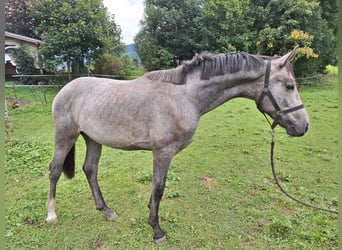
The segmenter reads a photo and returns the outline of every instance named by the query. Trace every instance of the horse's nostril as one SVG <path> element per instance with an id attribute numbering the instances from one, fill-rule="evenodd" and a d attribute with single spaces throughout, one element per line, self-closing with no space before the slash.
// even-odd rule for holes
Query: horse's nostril
<path id="1" fill-rule="evenodd" d="M 309 128 L 309 124 L 307 124 L 305 131 L 306 132 L 307 132 Z"/>

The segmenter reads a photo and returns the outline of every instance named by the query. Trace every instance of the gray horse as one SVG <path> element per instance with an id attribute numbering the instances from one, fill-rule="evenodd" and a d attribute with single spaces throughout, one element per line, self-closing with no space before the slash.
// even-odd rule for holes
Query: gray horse
<path id="1" fill-rule="evenodd" d="M 87 77 L 76 79 L 65 86 L 55 97 L 52 107 L 55 141 L 54 156 L 50 166 L 50 192 L 47 204 L 48 213 L 46 221 L 50 223 L 56 223 L 55 203 L 56 185 L 63 170 L 68 179 L 74 177 L 75 167 L 74 153 L 76 141 L 80 134 L 84 137 L 86 144 L 86 156 L 83 168 L 90 186 L 97 209 L 104 212 L 107 220 L 114 220 L 118 216 L 108 208 L 102 196 L 97 180 L 98 164 L 101 153 L 102 145 L 125 150 L 151 150 L 153 154 L 153 180 L 150 200 L 148 205 L 150 212 L 148 221 L 154 231 L 154 239 L 157 244 L 164 242 L 166 237 L 159 224 L 158 212 L 165 185 L 168 169 L 173 156 L 189 145 L 193 139 L 200 117 L 204 114 L 233 98 L 244 97 L 255 100 L 260 111 L 269 115 L 292 136 L 303 136 L 308 129 L 309 123 L 308 114 L 301 103 L 290 62 L 296 54 L 296 48 L 282 57 L 269 57 L 252 55 L 245 53 L 213 54 L 203 53 L 186 62 L 174 69 L 150 72 L 141 77 L 131 81 L 121 81 L 108 79 Z"/>

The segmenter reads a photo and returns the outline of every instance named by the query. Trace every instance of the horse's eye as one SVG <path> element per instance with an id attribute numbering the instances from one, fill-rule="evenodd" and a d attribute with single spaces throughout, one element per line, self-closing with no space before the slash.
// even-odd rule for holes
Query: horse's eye
<path id="1" fill-rule="evenodd" d="M 290 91 L 291 91 L 295 89 L 295 86 L 291 84 L 286 84 L 286 89 Z"/>

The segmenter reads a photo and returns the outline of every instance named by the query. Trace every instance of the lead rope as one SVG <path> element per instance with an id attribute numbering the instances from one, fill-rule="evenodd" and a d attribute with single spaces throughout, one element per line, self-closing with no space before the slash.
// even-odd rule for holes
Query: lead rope
<path id="1" fill-rule="evenodd" d="M 274 163 L 274 157 L 275 137 L 275 133 L 274 128 L 269 120 L 265 114 L 264 112 L 263 114 L 271 127 L 272 140 L 271 143 L 270 159 L 271 163 L 272 173 L 275 181 L 280 190 L 288 197 L 294 201 L 308 207 L 320 210 L 331 213 L 338 214 L 338 211 L 325 208 L 324 208 L 310 204 L 306 202 L 302 201 L 291 195 L 283 188 L 277 178 Z"/>

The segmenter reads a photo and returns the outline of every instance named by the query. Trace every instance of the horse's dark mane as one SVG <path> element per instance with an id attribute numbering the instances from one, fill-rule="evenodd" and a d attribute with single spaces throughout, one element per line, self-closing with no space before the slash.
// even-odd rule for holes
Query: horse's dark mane
<path id="1" fill-rule="evenodd" d="M 147 73 L 145 76 L 153 80 L 157 80 L 164 81 L 176 84 L 185 84 L 187 75 L 188 73 L 197 68 L 200 67 L 202 80 L 207 80 L 211 77 L 216 76 L 227 74 L 233 74 L 240 71 L 258 71 L 264 64 L 264 59 L 261 57 L 242 52 L 242 53 L 214 54 L 205 52 L 194 56 L 192 60 L 186 61 L 181 65 L 174 69 L 164 70 L 155 71 Z"/>

